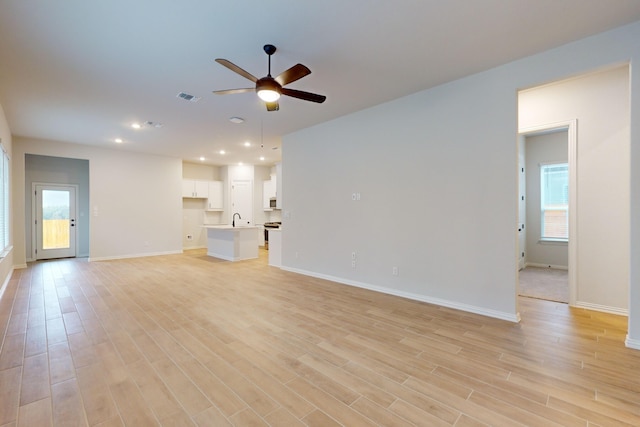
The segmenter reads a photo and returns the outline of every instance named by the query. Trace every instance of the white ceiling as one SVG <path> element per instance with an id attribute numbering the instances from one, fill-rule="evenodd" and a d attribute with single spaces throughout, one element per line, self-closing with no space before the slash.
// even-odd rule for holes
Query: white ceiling
<path id="1" fill-rule="evenodd" d="M 0 0 L 0 100 L 14 136 L 32 137 L 172 156 L 195 162 L 203 155 L 209 164 L 259 163 L 262 154 L 267 165 L 279 160 L 281 135 L 409 94 L 640 19 L 640 0 L 330 0 L 314 1 L 288 0 L 90 0 Z M 278 112 L 267 112 L 254 93 L 219 96 L 210 91 L 249 86 L 253 84 L 213 61 L 217 58 L 226 58 L 259 78 L 267 74 L 267 57 L 261 47 L 269 42 L 279 48 L 272 60 L 273 76 L 299 62 L 309 67 L 313 73 L 287 87 L 327 95 L 327 102 L 319 104 L 283 97 Z M 131 122 L 161 122 L 164 127 L 132 130 Z M 193 104 L 175 97 L 180 91 L 202 97 Z M 242 116 L 246 121 L 240 125 L 228 122 L 229 117 Z M 116 136 L 125 139 L 122 144 L 113 143 Z M 250 149 L 243 146 L 245 140 L 254 144 Z"/>

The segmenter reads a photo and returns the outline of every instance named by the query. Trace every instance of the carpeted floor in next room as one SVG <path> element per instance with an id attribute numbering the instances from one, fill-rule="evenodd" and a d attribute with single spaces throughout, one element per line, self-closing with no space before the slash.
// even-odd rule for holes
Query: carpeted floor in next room
<path id="1" fill-rule="evenodd" d="M 536 267 L 527 267 L 519 272 L 520 296 L 528 297 L 559 302 L 569 303 L 568 271 L 556 269 Z"/>

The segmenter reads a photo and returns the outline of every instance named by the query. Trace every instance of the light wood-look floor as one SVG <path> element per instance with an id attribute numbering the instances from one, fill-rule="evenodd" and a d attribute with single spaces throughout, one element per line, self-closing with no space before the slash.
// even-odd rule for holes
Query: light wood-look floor
<path id="1" fill-rule="evenodd" d="M 91 263 L 81 260 L 41 262 L 15 272 L 0 303 L 0 326 L 3 340 L 0 355 L 0 426 L 228 426 L 339 426 L 518 426 L 640 426 L 640 352 L 625 348 L 626 318 L 571 308 L 567 305 L 525 298 L 521 299 L 522 323 L 514 324 L 293 274 L 266 265 L 265 259 L 234 263 L 215 260 L 196 252 L 179 255 Z"/>

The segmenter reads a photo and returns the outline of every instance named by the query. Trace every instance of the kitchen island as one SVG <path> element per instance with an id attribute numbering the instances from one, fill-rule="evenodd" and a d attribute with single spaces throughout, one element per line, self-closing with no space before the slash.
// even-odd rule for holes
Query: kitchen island
<path id="1" fill-rule="evenodd" d="M 207 229 L 207 255 L 218 258 L 230 261 L 237 261 L 258 258 L 258 244 L 259 232 L 263 227 L 251 226 L 213 225 L 202 226 Z"/>

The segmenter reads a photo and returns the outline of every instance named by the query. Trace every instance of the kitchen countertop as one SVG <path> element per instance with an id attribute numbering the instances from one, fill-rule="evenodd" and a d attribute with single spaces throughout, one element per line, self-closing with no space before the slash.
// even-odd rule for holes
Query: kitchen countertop
<path id="1" fill-rule="evenodd" d="M 253 229 L 263 228 L 260 226 L 241 225 L 239 226 L 233 227 L 232 225 L 226 224 L 214 224 L 210 225 L 204 225 L 201 227 L 210 229 L 231 230 Z"/>

